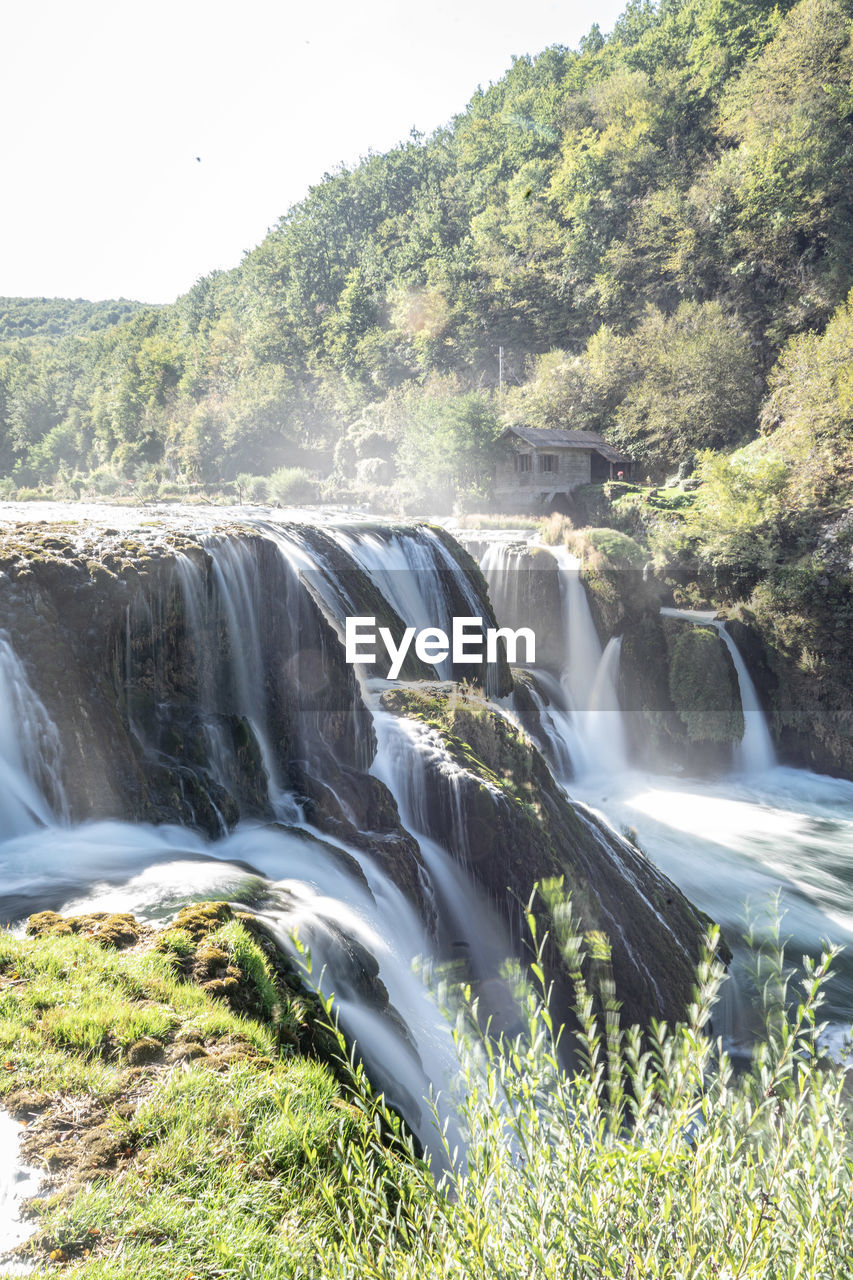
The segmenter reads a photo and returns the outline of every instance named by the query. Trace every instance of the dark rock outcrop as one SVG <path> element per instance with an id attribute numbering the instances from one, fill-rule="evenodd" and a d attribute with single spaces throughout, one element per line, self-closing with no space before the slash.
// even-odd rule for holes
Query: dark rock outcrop
<path id="1" fill-rule="evenodd" d="M 426 790 L 426 800 L 419 810 L 429 835 L 443 845 L 464 866 L 505 919 L 518 945 L 524 942 L 523 907 L 534 883 L 562 876 L 584 932 L 603 932 L 611 940 L 613 970 L 626 1021 L 647 1023 L 651 1015 L 674 1020 L 682 1016 L 692 992 L 702 940 L 710 921 L 633 845 L 619 837 L 582 807 L 571 803 L 555 782 L 535 746 L 485 701 L 444 686 L 390 690 L 382 696 L 385 708 L 426 722 L 441 739 L 446 752 L 423 752 L 415 785 Z M 555 947 L 549 951 L 561 1007 L 566 1009 L 572 998 L 563 963 Z"/>

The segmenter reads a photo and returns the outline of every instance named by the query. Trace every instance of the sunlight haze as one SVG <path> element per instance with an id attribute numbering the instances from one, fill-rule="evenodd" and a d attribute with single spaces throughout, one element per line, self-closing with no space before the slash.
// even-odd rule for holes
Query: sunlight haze
<path id="1" fill-rule="evenodd" d="M 564 5 L 545 1 L 454 4 L 441 0 L 430 8 L 378 0 L 355 6 L 332 0 L 310 6 L 251 0 L 237 7 L 155 0 L 145 6 L 39 1 L 7 10 L 2 25 L 6 56 L 0 95 L 6 125 L 0 145 L 6 193 L 0 218 L 0 296 L 126 297 L 153 302 L 168 302 L 210 270 L 232 267 L 325 172 L 405 139 L 413 128 L 428 134 L 462 110 L 477 87 L 498 79 L 516 56 L 537 52 L 554 43 L 575 47 L 594 21 L 608 31 L 622 3 Z"/>

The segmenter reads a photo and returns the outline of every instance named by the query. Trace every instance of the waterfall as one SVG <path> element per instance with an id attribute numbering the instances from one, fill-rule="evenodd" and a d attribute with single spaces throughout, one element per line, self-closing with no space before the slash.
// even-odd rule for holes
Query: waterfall
<path id="1" fill-rule="evenodd" d="M 753 683 L 741 654 L 722 621 L 712 611 L 692 611 L 665 607 L 660 610 L 662 616 L 679 619 L 696 625 L 711 626 L 723 641 L 731 657 L 736 673 L 744 719 L 744 734 L 734 753 L 735 765 L 738 771 L 746 773 L 764 772 L 774 767 L 776 759 L 771 735 Z"/>
<path id="2" fill-rule="evenodd" d="M 501 623 L 513 625 L 531 625 L 535 621 L 530 612 L 530 602 L 523 588 L 529 579 L 529 545 L 512 536 L 512 540 L 496 539 L 487 541 L 479 558 L 479 564 L 487 583 L 495 614 Z"/>
<path id="3" fill-rule="evenodd" d="M 555 677 L 545 670 L 537 670 L 535 674 L 527 673 L 531 678 L 526 686 L 536 710 L 536 724 L 525 727 L 551 765 L 552 771 L 559 782 L 566 784 L 574 777 L 578 764 L 584 757 L 584 750 L 567 704 L 565 689 Z"/>
<path id="4" fill-rule="evenodd" d="M 499 624 L 536 625 L 550 632 L 551 621 L 540 598 L 541 617 L 531 617 L 532 595 L 543 596 L 548 575 L 541 569 L 544 556 L 556 570 L 555 577 L 559 593 L 560 643 L 547 633 L 538 644 L 539 661 L 530 693 L 540 710 L 543 733 L 548 741 L 550 761 L 562 777 L 592 773 L 610 773 L 627 768 L 626 736 L 617 691 L 621 639 L 612 637 L 603 653 L 581 575 L 581 562 L 563 546 L 546 546 L 534 536 L 514 533 L 487 540 L 479 563 L 492 593 Z M 564 693 L 562 698 L 549 691 L 546 704 L 535 684 L 544 687 L 550 675 L 541 665 L 542 661 L 558 670 Z M 541 578 L 540 586 L 532 591 L 529 584 L 534 574 Z M 571 760 L 567 769 L 566 752 Z"/>
<path id="5" fill-rule="evenodd" d="M 526 693 L 534 705 L 530 724 L 525 725 L 543 748 L 555 774 L 574 796 L 586 801 L 613 830 L 627 833 L 694 902 L 720 923 L 735 955 L 714 1026 L 735 1049 L 749 1041 L 753 1020 L 749 982 L 742 981 L 750 963 L 741 939 L 747 899 L 755 908 L 778 894 L 785 914 L 784 932 L 791 935 L 789 958 L 795 965 L 805 952 L 817 957 L 825 937 L 847 944 L 828 994 L 826 1045 L 840 1044 L 849 1033 L 853 1000 L 853 921 L 849 851 L 853 837 L 853 783 L 776 765 L 772 740 L 752 681 L 735 641 L 714 614 L 664 609 L 662 614 L 716 629 L 735 664 L 746 733 L 734 752 L 735 771 L 720 779 L 654 774 L 643 759 L 632 769 L 598 775 L 588 768 L 585 733 L 589 726 L 570 705 L 554 674 L 561 666 L 553 660 L 526 675 L 515 701 L 522 720 L 520 695 Z M 521 553 L 535 541 L 526 530 L 500 532 L 458 530 L 457 536 L 479 556 L 494 596 L 499 625 L 524 625 L 525 580 L 533 563 Z M 595 639 L 584 622 L 588 611 L 572 558 L 558 549 L 550 549 L 563 566 L 560 583 L 564 606 L 562 644 L 577 677 L 566 684 L 598 709 L 610 702 L 597 678 L 601 665 L 610 667 L 610 685 L 616 685 L 618 639 L 595 666 Z M 574 646 L 570 639 L 570 616 L 575 611 Z M 569 775 L 565 767 L 566 751 L 575 767 Z"/>
<path id="6" fill-rule="evenodd" d="M 377 695 L 355 669 L 344 667 L 337 637 L 347 613 L 362 612 L 365 584 L 409 626 L 450 625 L 455 613 L 485 617 L 489 604 L 434 531 L 328 530 L 257 523 L 249 533 L 201 533 L 201 545 L 165 553 L 149 586 L 122 605 L 115 646 L 119 700 L 140 766 L 173 775 L 187 804 L 184 820 L 199 824 L 196 792 L 204 790 L 217 813 L 213 843 L 187 828 L 107 821 L 59 830 L 46 793 L 62 808 L 58 734 L 6 638 L 0 636 L 0 697 L 6 710 L 0 746 L 4 790 L 0 818 L 0 869 L 6 919 L 18 919 L 36 909 L 129 910 L 143 919 L 163 919 L 189 898 L 224 896 L 253 874 L 265 885 L 258 913 L 287 951 L 295 928 L 312 953 L 313 980 L 334 995 L 342 1026 L 367 1062 L 370 1074 L 425 1144 L 430 1144 L 432 1120 L 423 1100 L 432 1088 L 450 1097 L 455 1061 L 450 1033 L 413 964 L 465 958 L 465 972 L 484 983 L 494 979 L 509 950 L 504 932 L 465 871 L 462 844 L 448 851 L 421 831 L 410 858 L 420 857 L 423 917 L 385 869 L 383 835 L 366 835 L 354 794 L 366 791 L 362 768 L 388 783 L 401 811 L 417 829 L 410 781 L 418 776 L 420 745 L 396 732 L 405 723 L 380 710 Z M 358 844 L 332 834 L 305 818 L 303 783 L 334 799 Z M 237 744 L 241 724 L 259 753 L 264 794 L 247 800 Z M 369 955 L 389 1008 L 367 999 L 358 972 L 358 954 Z M 233 828 L 226 800 L 254 818 Z M 273 815 L 288 828 L 256 825 Z M 452 1122 L 448 1103 L 441 1103 L 442 1119 Z M 389 847 L 389 868 L 401 856 Z M 453 677 L 444 664 L 435 674 Z"/>
<path id="7" fill-rule="evenodd" d="M 388 683 L 343 662 L 340 640 L 346 616 L 384 611 L 389 625 L 448 627 L 452 615 L 484 616 L 488 608 L 474 573 L 467 573 L 432 528 L 241 523 L 239 529 L 215 523 L 158 557 L 142 583 L 117 593 L 104 660 L 109 679 L 91 687 L 93 699 L 113 690 L 122 718 L 116 749 L 134 745 L 118 772 L 129 787 L 141 776 L 143 801 L 165 775 L 161 809 L 91 807 L 86 826 L 62 825 L 64 780 L 75 813 L 73 753 L 85 749 L 110 768 L 95 718 L 79 727 L 61 714 L 62 693 L 52 675 L 33 689 L 36 673 L 0 634 L 0 779 L 0 874 L 7 922 L 39 909 L 127 909 L 145 919 L 162 920 L 188 899 L 211 895 L 244 902 L 247 879 L 261 883 L 254 907 L 285 949 L 294 927 L 312 952 L 316 980 L 337 997 L 343 1027 L 363 1052 L 371 1074 L 427 1143 L 431 1123 L 422 1099 L 429 1084 L 447 1091 L 455 1069 L 447 1032 L 412 964 L 460 959 L 487 1007 L 500 1009 L 504 996 L 495 977 L 518 935 L 503 879 L 489 878 L 499 828 L 488 823 L 525 803 L 500 793 L 487 772 L 466 771 L 436 728 L 389 712 L 379 699 Z M 709 783 L 653 782 L 627 770 L 617 690 L 621 640 L 615 636 L 602 649 L 577 561 L 563 548 L 547 548 L 516 534 L 481 539 L 482 567 L 496 595 L 499 625 L 530 625 L 529 600 L 554 657 L 518 679 L 517 716 L 526 690 L 528 717 L 560 783 L 627 831 L 705 909 L 729 925 L 738 912 L 737 891 L 779 883 L 810 901 L 797 918 L 804 947 L 849 914 L 837 866 L 850 801 L 840 793 L 827 803 L 840 834 L 820 827 L 820 804 L 801 822 L 782 822 L 767 836 L 764 802 L 746 777 L 726 779 L 725 788 L 743 788 L 734 814 Z M 571 824 L 586 861 L 571 864 L 592 903 L 604 879 L 609 884 L 607 927 L 632 955 L 651 988 L 666 988 L 683 956 L 669 938 L 673 886 L 648 870 L 646 856 L 579 804 Z M 730 636 L 711 617 L 674 613 L 716 627 L 735 661 L 747 727 L 738 762 L 752 772 L 773 762 L 754 689 Z M 655 916 L 668 960 L 653 962 L 631 906 Z M 390 1005 L 364 995 L 357 957 L 371 954 Z M 782 809 L 796 790 L 777 769 L 772 806 Z M 198 793 L 206 790 L 221 819 L 204 826 Z M 30 630 L 7 625 L 20 655 Z M 812 877 L 799 866 L 816 848 L 820 866 Z M 435 678 L 453 679 L 449 661 L 435 668 Z M 146 821 L 105 820 L 120 811 Z M 186 806 L 168 808 L 182 787 Z M 524 581 L 539 574 L 532 597 Z M 779 851 L 788 839 L 797 856 Z"/>
<path id="8" fill-rule="evenodd" d="M 488 604 L 434 529 L 424 525 L 414 530 L 380 535 L 341 528 L 329 530 L 335 540 L 364 572 L 405 625 L 416 628 L 439 627 L 450 635 L 453 615 L 482 618 L 485 628 Z M 497 693 L 498 677 L 493 664 L 483 667 L 485 688 L 488 693 Z M 446 660 L 435 664 L 436 674 L 442 679 L 453 679 L 455 675 L 452 659 L 449 655 Z"/>
<path id="9" fill-rule="evenodd" d="M 580 713 L 589 707 L 590 693 L 595 683 L 602 654 L 602 650 L 580 574 L 582 562 L 561 546 L 548 548 L 558 566 L 563 618 L 563 634 L 566 651 L 562 679 L 570 695 L 573 707 Z"/>
<path id="10" fill-rule="evenodd" d="M 25 668 L 16 654 L 7 635 L 0 631 L 0 837 L 5 838 L 22 834 L 38 826 L 45 826 L 54 822 L 54 806 L 58 816 L 67 817 L 67 807 L 60 772 L 60 745 L 56 727 L 29 682 Z"/>
<path id="11" fill-rule="evenodd" d="M 585 725 L 585 741 L 590 767 L 611 774 L 627 769 L 627 748 L 622 714 L 617 692 L 617 684 L 622 638 L 613 636 L 609 639 L 599 661 L 589 698 L 588 710 L 582 714 L 582 721 Z"/>
<path id="12" fill-rule="evenodd" d="M 397 802 L 404 825 L 416 836 L 439 909 L 439 924 L 450 953 L 465 960 L 469 975 L 483 980 L 495 975 L 512 950 L 506 930 L 475 888 L 467 867 L 470 852 L 463 826 L 459 785 L 463 770 L 452 760 L 438 733 L 419 721 L 394 715 L 382 708 L 375 697 L 370 700 L 377 732 L 378 747 L 373 772 L 386 783 Z M 431 826 L 429 792 L 426 780 L 427 762 L 436 762 L 446 784 L 450 799 L 448 850 L 428 834 Z"/>

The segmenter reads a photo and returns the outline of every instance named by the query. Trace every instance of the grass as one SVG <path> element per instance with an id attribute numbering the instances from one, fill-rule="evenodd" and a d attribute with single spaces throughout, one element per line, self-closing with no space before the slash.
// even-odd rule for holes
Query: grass
<path id="1" fill-rule="evenodd" d="M 298 1265 L 310 1263 L 315 1235 L 331 1224 L 329 1212 L 318 1189 L 319 1176 L 336 1181 L 338 1141 L 346 1142 L 356 1122 L 342 1106 L 338 1088 L 328 1069 L 315 1062 L 296 1058 L 261 1069 L 247 1060 L 220 1074 L 198 1063 L 165 1079 L 129 1122 L 117 1123 L 133 1158 L 116 1176 L 99 1178 L 69 1198 L 61 1195 L 41 1214 L 40 1230 L 44 1253 L 58 1253 L 88 1277 L 166 1278 L 223 1275 L 271 1277 L 291 1276 Z"/>
<path id="2" fill-rule="evenodd" d="M 460 528 L 472 530 L 480 529 L 495 530 L 536 529 L 542 521 L 540 517 L 523 515 L 501 514 L 486 514 L 468 513 L 460 515 L 456 520 L 454 524 Z"/>
<path id="3" fill-rule="evenodd" d="M 145 1037 L 165 1043 L 190 1030 L 218 1038 L 237 1038 L 260 1055 L 276 1052 L 275 1030 L 257 1021 L 238 1016 L 220 1002 L 212 1001 L 201 988 L 180 978 L 169 955 L 157 951 L 123 952 L 98 946 L 82 935 L 51 936 L 23 939 L 0 933 L 0 1053 L 6 1068 L 0 1075 L 0 1098 L 17 1091 L 44 1092 L 84 1089 L 89 1096 L 101 1100 L 113 1097 L 120 1086 L 129 1048 Z"/>
<path id="4" fill-rule="evenodd" d="M 833 953 L 805 966 L 795 991 L 778 943 L 756 951 L 756 984 L 763 997 L 765 1031 L 748 1068 L 738 1074 L 709 1027 L 723 972 L 712 958 L 717 940 L 712 931 L 693 1002 L 678 1026 L 653 1025 L 647 1035 L 621 1027 L 604 935 L 584 936 L 558 883 L 542 886 L 557 938 L 575 982 L 575 1029 L 558 1028 L 549 1005 L 544 940 L 528 907 L 533 977 L 508 969 L 520 1012 L 518 1035 L 496 1039 L 481 1025 L 469 991 L 449 999 L 459 1060 L 458 1107 L 467 1153 L 461 1164 L 445 1139 L 446 1175 L 438 1182 L 356 1066 L 345 1098 L 327 1066 L 282 1051 L 268 1022 L 242 1018 L 175 973 L 175 951 L 115 952 L 82 937 L 0 938 L 4 1037 L 25 1036 L 47 1056 L 13 1064 L 14 1074 L 62 1092 L 54 1071 L 72 1062 L 78 1112 L 89 1095 L 110 1101 L 98 1128 L 112 1153 L 112 1165 L 72 1181 L 40 1206 L 36 1254 L 47 1270 L 99 1280 L 213 1280 L 217 1277 L 322 1280 L 712 1280 L 850 1280 L 853 1255 L 853 1174 L 843 1072 L 820 1056 L 820 1007 Z M 122 1076 L 120 1043 L 139 1027 L 138 1014 L 160 1017 L 167 1036 L 255 1043 L 256 1053 L 233 1060 L 222 1053 Z M 62 1039 L 44 1011 L 85 1006 L 101 1034 L 97 1045 Z M 245 944 L 228 921 L 205 945 Z"/>
<path id="5" fill-rule="evenodd" d="M 0 933 L 0 1086 L 5 1104 L 31 1121 L 23 1147 L 28 1162 L 46 1166 L 55 1191 L 34 1205 L 39 1225 L 28 1247 L 35 1261 L 91 1276 L 163 1278 L 224 1274 L 287 1277 L 312 1251 L 315 1234 L 330 1215 L 316 1185 L 319 1169 L 334 1180 L 340 1144 L 365 1121 L 344 1099 L 330 1067 L 296 1054 L 279 1037 L 282 1009 L 288 1002 L 259 946 L 236 919 L 221 921 L 221 904 L 202 904 L 183 913 L 196 930 L 168 929 L 141 949 L 120 950 L 53 921 L 42 935 L 23 939 Z M 256 992 L 264 1017 L 244 1016 L 185 975 L 186 960 L 224 955 Z"/>
<path id="6" fill-rule="evenodd" d="M 718 938 L 711 932 L 694 1000 L 679 1026 L 621 1029 L 604 935 L 594 938 L 587 957 L 570 907 L 556 885 L 546 886 L 558 937 L 574 975 L 577 999 L 572 1068 L 564 1067 L 567 1036 L 552 1019 L 534 915 L 526 917 L 534 941 L 533 986 L 515 974 L 526 1029 L 512 1040 L 490 1041 L 464 1003 L 459 1008 L 456 1037 L 461 1069 L 460 1105 L 467 1161 L 436 1190 L 427 1170 L 391 1199 L 383 1173 L 354 1158 L 343 1199 L 329 1195 L 337 1226 L 322 1241 L 317 1275 L 344 1280 L 458 1280 L 520 1277 L 547 1280 L 848 1280 L 853 1272 L 853 1169 L 843 1071 L 822 1058 L 818 1046 L 820 1004 L 833 953 L 805 966 L 797 993 L 792 990 L 778 941 L 757 955 L 756 973 L 765 1013 L 765 1040 L 756 1046 L 750 1068 L 739 1075 L 709 1028 L 723 973 L 712 958 Z"/>

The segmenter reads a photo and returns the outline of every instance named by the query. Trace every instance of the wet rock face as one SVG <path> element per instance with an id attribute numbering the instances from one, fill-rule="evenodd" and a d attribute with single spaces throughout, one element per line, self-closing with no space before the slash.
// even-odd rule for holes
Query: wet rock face
<path id="1" fill-rule="evenodd" d="M 531 627 L 536 635 L 536 665 L 558 674 L 565 664 L 563 610 L 557 561 L 547 548 L 527 543 L 516 543 L 502 547 L 501 565 L 488 571 L 489 589 L 500 625 L 514 628 Z"/>
<path id="2" fill-rule="evenodd" d="M 20 525 L 0 538 L 0 618 L 57 728 L 62 745 L 63 783 L 72 820 L 106 817 L 183 823 L 217 836 L 243 816 L 270 819 L 270 780 L 310 797 L 324 780 L 330 805 L 314 799 L 316 813 L 331 824 L 342 806 L 350 827 L 404 839 L 392 799 L 366 773 L 375 752 L 372 722 L 339 641 L 310 592 L 293 571 L 274 542 L 247 528 L 200 540 L 188 533 L 149 529 L 143 542 L 113 530 Z"/>
<path id="3" fill-rule="evenodd" d="M 732 768 L 733 748 L 743 738 L 744 722 L 736 670 L 725 644 L 715 629 L 656 615 L 641 616 L 628 625 L 622 642 L 620 673 L 620 701 L 634 758 L 648 765 L 666 768 L 676 767 L 698 775 L 720 772 Z"/>
<path id="4" fill-rule="evenodd" d="M 821 639 L 825 648 L 835 646 L 833 656 L 812 662 L 784 652 L 767 619 L 759 619 L 745 611 L 745 618 L 730 619 L 726 624 L 748 667 L 777 745 L 780 760 L 791 765 L 846 778 L 853 778 L 853 665 L 850 658 L 850 611 L 853 605 L 848 605 L 848 610 L 827 636 L 828 624 L 823 626 Z"/>
<path id="5" fill-rule="evenodd" d="M 562 876 L 584 932 L 604 932 L 612 942 L 613 969 L 625 1021 L 647 1025 L 652 1017 L 680 1019 L 691 997 L 702 940 L 709 922 L 635 846 L 617 836 L 581 807 L 572 804 L 554 781 L 538 751 L 524 735 L 481 700 L 436 685 L 430 690 L 391 690 L 382 696 L 386 709 L 427 722 L 444 741 L 446 758 L 433 751 L 422 756 L 423 784 L 428 792 L 422 811 L 432 836 L 463 864 L 507 922 L 519 943 L 522 935 L 521 904 L 527 903 L 533 883 Z M 558 997 L 565 1013 L 571 1003 L 570 984 L 557 948 L 551 948 L 549 959 L 558 978 Z"/>

